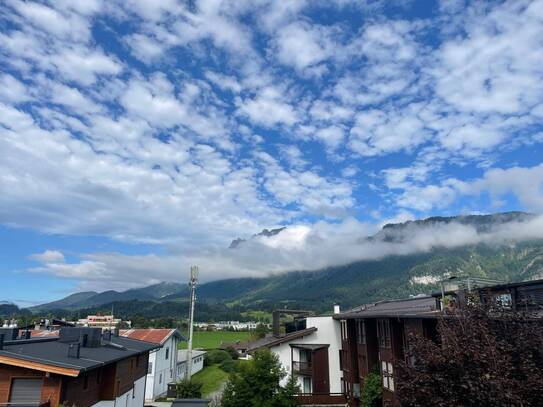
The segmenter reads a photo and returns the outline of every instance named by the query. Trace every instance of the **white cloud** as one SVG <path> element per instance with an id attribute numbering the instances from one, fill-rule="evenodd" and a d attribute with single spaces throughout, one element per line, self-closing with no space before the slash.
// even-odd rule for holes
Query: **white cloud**
<path id="1" fill-rule="evenodd" d="M 11 75 L 9 74 L 2 74 L 0 77 L 0 88 L 3 90 L 0 94 L 0 100 L 5 102 L 18 103 L 30 100 L 31 98 L 27 89 L 25 85 Z"/>
<path id="2" fill-rule="evenodd" d="M 332 55 L 333 43 L 331 39 L 329 30 L 324 27 L 320 27 L 316 25 L 311 25 L 304 22 L 296 22 L 280 28 L 275 39 L 277 56 L 279 61 L 301 71 L 307 68 L 318 64 Z"/>
<path id="3" fill-rule="evenodd" d="M 240 114 L 247 116 L 253 123 L 268 127 L 272 127 L 281 124 L 291 126 L 299 121 L 298 114 L 294 108 L 288 102 L 284 100 L 283 96 L 277 88 L 271 87 L 266 87 L 259 92 L 256 96 L 250 99 L 238 100 L 237 104 Z"/>
<path id="4" fill-rule="evenodd" d="M 538 213 L 543 212 L 543 164 L 532 167 L 513 167 L 505 169 L 493 168 L 486 170 L 481 177 L 465 181 L 453 178 L 449 178 L 438 184 L 425 185 L 421 183 L 417 184 L 413 174 L 417 174 L 418 169 L 398 169 L 386 170 L 385 175 L 389 188 L 398 188 L 404 191 L 396 199 L 399 206 L 426 212 L 436 208 L 446 208 L 457 199 L 463 196 L 473 196 L 478 197 L 488 194 L 496 209 L 502 205 L 502 198 L 512 196 L 526 209 Z"/>
<path id="5" fill-rule="evenodd" d="M 29 259 L 48 264 L 51 263 L 65 263 L 65 258 L 62 252 L 55 250 L 47 250 L 42 253 L 33 254 L 29 256 Z"/>

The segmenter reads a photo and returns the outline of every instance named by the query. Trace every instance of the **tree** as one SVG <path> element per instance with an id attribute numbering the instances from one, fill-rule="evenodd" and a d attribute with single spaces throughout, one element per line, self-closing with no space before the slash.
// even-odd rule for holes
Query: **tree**
<path id="1" fill-rule="evenodd" d="M 543 328 L 541 321 L 528 314 L 511 311 L 499 306 L 484 307 L 480 305 L 469 305 L 440 320 L 438 324 L 439 343 L 420 337 L 410 336 L 409 363 L 398 363 L 397 395 L 405 407 L 427 405 L 441 407 L 472 406 L 521 407 L 540 406 L 543 399 Z"/>
<path id="2" fill-rule="evenodd" d="M 267 349 L 263 349 L 256 352 L 252 360 L 242 364 L 238 367 L 237 371 L 230 376 L 224 391 L 222 402 L 222 407 L 289 407 L 297 405 L 294 395 L 298 393 L 299 389 L 294 378 L 290 378 L 285 388 L 280 386 L 280 381 L 286 377 L 286 373 L 281 367 L 278 357 Z"/>
<path id="3" fill-rule="evenodd" d="M 178 383 L 176 389 L 177 397 L 181 399 L 188 398 L 188 399 L 193 398 L 201 398 L 202 394 L 202 388 L 203 384 L 195 382 L 189 379 L 185 379 Z"/>
<path id="4" fill-rule="evenodd" d="M 381 377 L 378 372 L 371 372 L 365 377 L 361 393 L 361 407 L 377 407 L 382 405 L 382 390 L 383 392 Z"/>
<path id="5" fill-rule="evenodd" d="M 258 324 L 256 328 L 253 332 L 252 337 L 255 339 L 259 339 L 264 338 L 269 331 L 265 324 Z"/>

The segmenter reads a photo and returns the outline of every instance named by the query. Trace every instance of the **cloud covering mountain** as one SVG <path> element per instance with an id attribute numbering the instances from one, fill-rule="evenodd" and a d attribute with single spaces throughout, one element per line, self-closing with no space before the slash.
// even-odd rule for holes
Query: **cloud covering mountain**
<path id="1" fill-rule="evenodd" d="M 502 218 L 498 215 L 488 216 L 492 220 L 481 227 L 480 217 L 474 216 L 472 220 L 463 223 L 461 218 L 454 218 L 446 222 L 438 220 L 427 222 L 407 222 L 398 227 L 386 227 L 378 233 L 368 237 L 369 226 L 352 219 L 335 226 L 322 222 L 311 225 L 290 227 L 272 235 L 262 234 L 256 235 L 233 248 L 224 248 L 184 254 L 129 256 L 119 253 L 96 253 L 83 255 L 80 261 L 75 263 L 44 261 L 41 266 L 31 269 L 34 273 L 47 273 L 62 277 L 78 278 L 82 283 L 81 288 L 96 287 L 103 289 L 137 287 L 165 281 L 184 281 L 191 264 L 196 264 L 200 266 L 202 282 L 238 277 L 263 277 L 284 272 L 320 270 L 327 267 L 343 265 L 364 260 L 377 260 L 392 255 L 405 255 L 428 252 L 434 249 L 455 248 L 470 245 L 506 246 L 529 240 L 543 239 L 543 216 L 515 214 L 510 218 Z"/>

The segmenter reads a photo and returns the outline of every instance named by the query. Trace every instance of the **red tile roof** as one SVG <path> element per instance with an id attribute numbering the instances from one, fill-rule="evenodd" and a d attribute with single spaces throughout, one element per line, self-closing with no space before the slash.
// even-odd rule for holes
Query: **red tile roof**
<path id="1" fill-rule="evenodd" d="M 59 335 L 59 331 L 57 330 L 53 331 L 45 330 L 29 330 L 30 332 L 31 338 L 48 337 L 58 337 Z M 23 335 L 21 334 L 27 330 L 19 330 L 19 335 Z"/>
<path id="2" fill-rule="evenodd" d="M 179 336 L 177 329 L 157 329 L 152 328 L 148 329 L 137 329 L 121 330 L 119 334 L 121 336 L 157 344 L 163 344 L 172 335 L 177 333 Z"/>

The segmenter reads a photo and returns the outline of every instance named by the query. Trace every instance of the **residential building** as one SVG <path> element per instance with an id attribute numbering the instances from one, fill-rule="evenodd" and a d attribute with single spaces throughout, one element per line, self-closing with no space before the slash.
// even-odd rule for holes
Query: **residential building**
<path id="1" fill-rule="evenodd" d="M 385 301 L 360 307 L 333 317 L 340 322 L 341 342 L 340 358 L 343 375 L 342 391 L 346 396 L 350 406 L 358 406 L 364 380 L 372 371 L 381 373 L 383 386 L 383 406 L 398 406 L 400 401 L 396 398 L 395 361 L 404 359 L 405 355 L 404 350 L 410 333 L 418 334 L 431 338 L 435 338 L 437 334 L 437 318 L 439 312 L 436 299 L 428 296 L 396 300 Z"/>
<path id="2" fill-rule="evenodd" d="M 192 350 L 192 363 L 191 376 L 197 373 L 203 369 L 204 365 L 204 360 L 206 351 L 200 350 Z M 186 366 L 188 358 L 188 350 L 179 350 L 177 358 L 177 376 L 179 381 L 185 378 L 187 366 Z"/>
<path id="3" fill-rule="evenodd" d="M 298 316 L 294 321 L 285 326 L 285 333 L 280 333 L 279 324 L 279 313 L 293 313 L 285 310 L 274 313 L 273 333 L 261 339 L 251 342 L 247 346 L 247 352 L 252 353 L 261 348 L 267 348 L 277 355 L 282 366 L 289 374 L 295 376 L 302 392 L 297 397 L 301 406 L 307 405 L 346 406 L 346 399 L 342 391 L 342 372 L 340 366 L 340 353 L 341 345 L 340 322 L 331 316 L 314 317 L 300 311 L 294 311 Z M 282 385 L 286 384 L 288 377 L 283 380 Z"/>
<path id="4" fill-rule="evenodd" d="M 0 329 L 0 404 L 8 405 L 54 407 L 61 405 L 72 405 L 80 407 L 112 407 L 116 406 L 131 407 L 143 407 L 147 365 L 149 353 L 155 349 L 157 345 L 132 339 L 114 336 L 109 332 L 105 333 L 99 328 L 61 328 L 57 336 L 19 339 L 17 329 Z"/>
<path id="5" fill-rule="evenodd" d="M 147 385 L 145 391 L 145 399 L 150 402 L 167 393 L 168 383 L 176 382 L 180 378 L 177 373 L 178 359 L 178 355 L 177 351 L 179 342 L 184 339 L 177 329 L 131 329 L 127 330 L 121 330 L 119 336 L 144 341 L 157 345 L 156 350 L 150 353 L 147 374 Z"/>
<path id="6" fill-rule="evenodd" d="M 516 310 L 528 310 L 543 317 L 543 280 L 514 283 L 497 283 L 491 280 L 470 278 L 466 279 L 451 278 L 441 283 L 442 290 L 429 296 L 421 296 L 397 300 L 382 301 L 374 304 L 368 304 L 334 316 L 341 323 L 341 369 L 343 373 L 343 392 L 346 396 L 350 406 L 358 406 L 360 401 L 360 392 L 365 379 L 370 372 L 375 371 L 380 373 L 383 386 L 383 406 L 396 407 L 402 404 L 397 395 L 398 380 L 395 374 L 397 360 L 406 360 L 406 351 L 412 333 L 437 341 L 438 337 L 437 323 L 439 317 L 449 314 L 456 308 L 466 305 L 470 296 L 476 297 L 479 302 L 499 304 L 504 307 Z"/>

